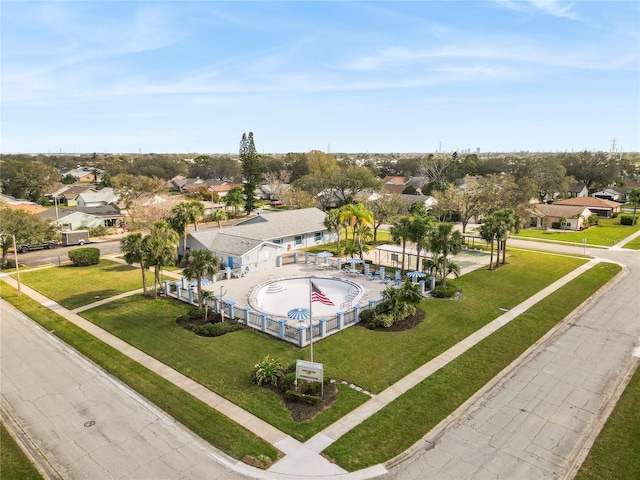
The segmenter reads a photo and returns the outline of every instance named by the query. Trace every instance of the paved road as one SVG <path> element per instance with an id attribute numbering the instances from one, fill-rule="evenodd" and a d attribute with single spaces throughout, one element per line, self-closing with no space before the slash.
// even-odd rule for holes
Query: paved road
<path id="1" fill-rule="evenodd" d="M 23 253 L 18 253 L 18 260 L 19 264 L 34 268 L 39 266 L 48 264 L 58 266 L 62 262 L 69 260 L 68 254 L 69 250 L 80 248 L 77 244 L 76 246 L 64 247 L 60 246 L 54 249 L 48 250 L 40 250 Z M 102 256 L 110 254 L 120 254 L 120 239 L 108 239 L 104 241 L 94 241 L 84 246 L 100 249 Z M 13 253 L 7 258 L 13 259 Z"/>
<path id="2" fill-rule="evenodd" d="M 427 436 L 410 457 L 391 469 L 388 477 L 402 479 L 538 479 L 572 478 L 629 377 L 637 367 L 640 359 L 633 356 L 634 348 L 640 344 L 640 300 L 637 293 L 640 280 L 640 252 L 587 249 L 587 253 L 625 264 L 630 267 L 599 295 L 583 307 L 505 376 L 488 386 L 482 393 L 450 417 L 449 422 Z M 549 246 L 550 250 L 582 252 L 582 247 L 565 247 Z M 525 244 L 513 240 L 511 247 Z"/>
<path id="3" fill-rule="evenodd" d="M 245 478 L 231 469 L 238 462 L 217 451 L 134 392 L 70 349 L 4 301 L 0 301 L 2 318 L 0 390 L 4 407 L 21 427 L 24 437 L 33 439 L 37 447 L 50 462 L 53 469 L 64 479 L 106 479 L 119 478 L 142 479 L 224 479 Z"/>

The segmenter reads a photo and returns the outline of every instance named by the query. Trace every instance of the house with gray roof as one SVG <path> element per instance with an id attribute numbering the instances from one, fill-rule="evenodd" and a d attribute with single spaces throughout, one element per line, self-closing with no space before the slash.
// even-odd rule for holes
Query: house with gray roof
<path id="1" fill-rule="evenodd" d="M 222 268 L 237 268 L 242 265 L 252 270 L 261 270 L 276 267 L 276 257 L 285 253 L 308 247 L 337 241 L 337 232 L 328 232 L 324 224 L 326 214 L 318 208 L 307 208 L 307 209 L 267 212 L 251 217 L 232 226 L 190 233 L 187 239 L 187 250 L 198 248 L 208 248 L 220 260 Z"/>

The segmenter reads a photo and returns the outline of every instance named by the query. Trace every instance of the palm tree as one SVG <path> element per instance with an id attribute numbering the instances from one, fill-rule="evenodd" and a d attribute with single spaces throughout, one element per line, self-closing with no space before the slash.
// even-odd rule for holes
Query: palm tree
<path id="1" fill-rule="evenodd" d="M 406 250 L 406 242 L 410 239 L 411 235 L 411 216 L 402 216 L 398 221 L 393 224 L 389 232 L 394 242 L 398 245 L 402 244 L 402 253 L 401 270 L 404 271 Z"/>
<path id="2" fill-rule="evenodd" d="M 218 223 L 218 227 L 221 228 L 221 223 L 222 221 L 226 221 L 228 217 L 226 210 L 219 208 L 212 213 L 212 219 Z"/>
<path id="3" fill-rule="evenodd" d="M 421 252 L 428 250 L 429 238 L 429 232 L 433 229 L 434 223 L 434 218 L 430 216 L 415 215 L 411 217 L 410 228 L 410 240 L 415 243 L 417 252 L 416 266 L 416 270 L 420 271 L 420 264 Z"/>
<path id="4" fill-rule="evenodd" d="M 182 202 L 176 205 L 172 209 L 173 215 L 170 220 L 171 226 L 179 233 L 183 236 L 183 256 L 186 252 L 186 247 L 189 224 L 194 223 L 196 232 L 197 230 L 197 224 L 202 218 L 204 214 L 204 205 L 197 200 L 186 202 Z"/>
<path id="5" fill-rule="evenodd" d="M 440 223 L 430 232 L 430 239 L 431 251 L 436 253 L 442 256 L 441 286 L 446 287 L 446 281 L 448 269 L 447 263 L 449 255 L 454 255 L 458 253 L 462 250 L 463 242 L 463 238 L 459 231 L 453 229 L 453 224 L 445 223 Z"/>
<path id="6" fill-rule="evenodd" d="M 199 301 L 199 305 L 202 306 L 204 299 L 202 292 L 202 280 L 205 276 L 215 274 L 218 270 L 219 263 L 217 259 L 210 250 L 203 248 L 199 249 L 194 249 L 184 258 L 182 263 L 184 275 L 190 280 L 195 278 L 197 282 L 197 290 Z"/>
<path id="7" fill-rule="evenodd" d="M 198 222 L 200 222 L 204 216 L 205 209 L 204 205 L 201 201 L 197 200 L 193 200 L 186 203 L 187 209 L 187 219 L 189 224 L 193 223 L 195 230 L 196 232 L 198 227 Z"/>
<path id="8" fill-rule="evenodd" d="M 138 263 L 141 269 L 143 289 L 143 293 L 145 296 L 147 287 L 146 282 L 147 256 L 144 247 L 142 233 L 131 233 L 120 240 L 120 247 L 121 251 L 124 255 L 124 260 L 130 265 L 134 263 Z"/>
<path id="9" fill-rule="evenodd" d="M 347 224 L 352 227 L 354 241 L 358 241 L 359 246 L 361 249 L 362 239 L 356 237 L 356 225 L 362 225 L 373 226 L 374 221 L 372 212 L 366 209 L 362 203 L 357 204 L 348 204 L 342 207 L 342 212 L 340 217 L 342 221 L 346 221 Z"/>
<path id="10" fill-rule="evenodd" d="M 422 295 L 420 291 L 420 285 L 406 280 L 401 288 L 387 287 L 382 293 L 382 297 L 389 307 L 394 319 L 394 323 L 406 317 L 415 313 L 416 306 L 422 299 Z"/>
<path id="11" fill-rule="evenodd" d="M 234 210 L 234 215 L 237 215 L 238 211 L 238 207 L 244 203 L 243 191 L 241 187 L 237 187 L 228 192 L 228 193 L 225 197 L 227 207 L 232 207 Z"/>
<path id="12" fill-rule="evenodd" d="M 490 243 L 490 253 L 491 251 L 490 259 L 489 270 L 493 270 L 493 263 L 494 243 L 500 230 L 499 219 L 493 215 L 489 215 L 484 219 L 482 224 L 480 228 L 480 234 L 481 238 Z"/>
<path id="13" fill-rule="evenodd" d="M 334 208 L 326 213 L 324 221 L 324 226 L 327 228 L 328 232 L 335 230 L 337 234 L 337 246 L 336 253 L 340 256 L 341 248 L 341 238 L 343 223 L 341 219 L 342 210 L 338 208 Z"/>
<path id="14" fill-rule="evenodd" d="M 501 223 L 501 236 L 499 239 L 502 244 L 502 264 L 506 264 L 506 245 L 509 233 L 519 233 L 521 222 L 520 218 L 513 209 L 503 209 L 494 213 Z"/>
<path id="15" fill-rule="evenodd" d="M 161 274 L 164 267 L 175 263 L 175 257 L 176 245 L 179 241 L 179 235 L 164 221 L 156 221 L 152 227 L 149 235 L 145 236 L 143 240 L 143 247 L 147 255 L 148 265 L 154 265 L 154 297 L 157 298 L 157 285 L 161 284 Z"/>
<path id="16" fill-rule="evenodd" d="M 370 247 L 368 243 L 372 240 L 373 236 L 373 229 L 370 227 L 372 226 L 359 224 L 355 228 L 355 233 L 358 240 L 357 243 L 361 261 L 364 260 L 363 254 L 369 251 Z"/>
<path id="17" fill-rule="evenodd" d="M 634 188 L 629 191 L 628 198 L 631 203 L 632 201 L 633 207 L 633 216 L 632 225 L 636 225 L 636 213 L 638 205 L 640 202 L 640 188 Z"/>

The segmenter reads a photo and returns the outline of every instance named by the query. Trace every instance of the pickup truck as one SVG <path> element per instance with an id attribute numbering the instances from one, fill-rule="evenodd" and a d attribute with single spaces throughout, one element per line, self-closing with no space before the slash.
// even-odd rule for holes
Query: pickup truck
<path id="1" fill-rule="evenodd" d="M 17 247 L 18 252 L 25 253 L 32 250 L 51 249 L 57 247 L 58 243 L 56 240 L 41 240 L 43 241 L 28 242 L 24 242 L 17 244 L 16 249 Z"/>

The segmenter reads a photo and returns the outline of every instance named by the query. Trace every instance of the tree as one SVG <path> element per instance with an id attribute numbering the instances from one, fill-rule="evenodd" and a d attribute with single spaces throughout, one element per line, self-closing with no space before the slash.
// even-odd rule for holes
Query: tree
<path id="1" fill-rule="evenodd" d="M 481 238 L 490 243 L 490 259 L 489 270 L 493 270 L 493 265 L 494 243 L 498 236 L 500 232 L 500 220 L 494 215 L 490 215 L 485 217 L 481 226 L 480 227 L 480 234 Z"/>
<path id="2" fill-rule="evenodd" d="M 370 169 L 352 165 L 341 164 L 340 167 L 340 172 L 335 178 L 332 184 L 332 188 L 338 193 L 338 197 L 345 203 L 353 203 L 360 192 L 367 190 L 378 190 L 381 186 L 381 182 L 373 174 Z"/>
<path id="3" fill-rule="evenodd" d="M 421 252 L 429 249 L 429 234 L 434 227 L 435 221 L 433 217 L 429 216 L 412 215 L 410 222 L 410 240 L 415 243 L 417 252 L 416 265 L 416 270 L 420 272 L 420 266 Z"/>
<path id="4" fill-rule="evenodd" d="M 172 210 L 172 216 L 169 221 L 170 225 L 179 233 L 183 236 L 183 252 L 186 252 L 186 246 L 188 231 L 188 226 L 192 223 L 194 223 L 197 232 L 197 222 L 202 219 L 204 212 L 204 206 L 200 201 L 194 200 L 195 201 L 182 202 L 174 206 Z"/>
<path id="5" fill-rule="evenodd" d="M 355 228 L 355 237 L 357 238 L 357 242 L 360 258 L 362 260 L 364 260 L 364 254 L 370 250 L 369 243 L 373 237 L 373 231 L 370 225 L 362 224 L 357 224 Z"/>
<path id="6" fill-rule="evenodd" d="M 221 221 L 225 221 L 229 218 L 228 217 L 226 210 L 219 208 L 214 211 L 211 216 L 212 220 L 217 222 L 218 223 L 218 227 L 221 228 Z"/>
<path id="7" fill-rule="evenodd" d="M 335 230 L 337 234 L 337 246 L 336 251 L 339 256 L 341 249 L 341 241 L 342 231 L 344 223 L 341 218 L 342 212 L 340 208 L 335 208 L 328 211 L 326 214 L 324 221 L 324 225 L 327 229 L 329 233 L 330 232 Z"/>
<path id="8" fill-rule="evenodd" d="M 636 213 L 638 205 L 640 202 L 640 188 L 634 188 L 629 191 L 628 197 L 629 201 L 633 204 L 633 216 L 632 225 L 636 225 Z"/>
<path id="9" fill-rule="evenodd" d="M 138 263 L 141 270 L 143 289 L 143 294 L 147 295 L 146 272 L 148 268 L 147 261 L 147 253 L 144 247 L 143 237 L 141 233 L 131 233 L 120 240 L 120 247 L 121 251 L 124 255 L 124 259 L 129 266 L 134 263 Z"/>
<path id="10" fill-rule="evenodd" d="M 499 231 L 500 237 L 497 239 L 501 242 L 502 256 L 502 264 L 506 264 L 506 247 L 508 236 L 511 232 L 519 233 L 521 221 L 520 218 L 513 209 L 503 209 L 495 213 L 495 215 L 501 223 Z"/>
<path id="11" fill-rule="evenodd" d="M 244 202 L 243 193 L 243 189 L 240 187 L 236 187 L 229 191 L 225 197 L 227 207 L 232 207 L 234 211 L 234 215 L 238 215 L 238 207 Z"/>
<path id="12" fill-rule="evenodd" d="M 379 227 L 383 224 L 390 224 L 403 214 L 407 213 L 406 201 L 405 203 L 398 194 L 393 194 L 391 195 L 379 195 L 374 199 L 363 202 L 366 208 L 371 211 L 374 217 L 373 234 L 373 241 L 377 242 L 377 235 Z"/>
<path id="13" fill-rule="evenodd" d="M 362 248 L 363 238 L 357 235 L 357 226 L 372 226 L 374 221 L 372 213 L 363 206 L 362 202 L 357 204 L 349 204 L 344 206 L 340 217 L 342 221 L 346 222 L 352 229 L 353 235 L 353 239 L 357 242 L 362 256 L 363 246 Z"/>
<path id="14" fill-rule="evenodd" d="M 6 261 L 9 249 L 13 247 L 13 237 L 15 236 L 16 243 L 47 239 L 55 237 L 55 232 L 53 227 L 36 215 L 27 212 L 23 210 L 12 209 L 8 207 L 4 206 L 0 208 L 0 232 L 4 234 L 0 238 L 0 247 L 2 251 L 2 268 L 6 267 Z"/>
<path id="15" fill-rule="evenodd" d="M 406 248 L 406 243 L 411 237 L 411 216 L 403 216 L 396 221 L 392 226 L 389 232 L 394 242 L 399 245 L 402 244 L 402 253 L 401 270 L 404 271 L 405 264 Z"/>
<path id="16" fill-rule="evenodd" d="M 197 290 L 199 301 L 199 305 L 203 306 L 204 298 L 202 294 L 202 280 L 205 276 L 217 273 L 219 265 L 218 259 L 213 254 L 210 250 L 204 248 L 192 250 L 183 260 L 182 266 L 184 275 L 189 279 L 196 279 L 197 283 Z"/>
<path id="17" fill-rule="evenodd" d="M 179 241 L 179 235 L 170 226 L 166 221 L 158 221 L 152 227 L 149 235 L 145 236 L 143 240 L 143 247 L 147 256 L 147 261 L 149 266 L 154 266 L 154 297 L 157 298 L 157 286 L 161 284 L 161 275 L 164 267 L 175 264 L 175 258 L 176 246 Z"/>
<path id="18" fill-rule="evenodd" d="M 447 263 L 449 255 L 454 255 L 460 252 L 463 246 L 463 239 L 461 233 L 453 229 L 453 224 L 445 223 L 439 223 L 437 227 L 431 230 L 430 239 L 431 251 L 441 255 L 442 261 L 442 266 L 441 283 L 442 287 L 446 287 L 446 281 L 448 269 Z"/>
<path id="19" fill-rule="evenodd" d="M 382 297 L 387 304 L 393 316 L 393 323 L 415 313 L 417 304 L 422 300 L 422 295 L 420 291 L 420 285 L 407 280 L 400 288 L 388 287 L 382 292 Z"/>
<path id="20" fill-rule="evenodd" d="M 255 191 L 259 184 L 262 174 L 262 170 L 254 142 L 253 136 L 253 132 L 249 132 L 249 134 L 243 133 L 240 145 L 239 154 L 244 180 L 245 210 L 248 215 L 255 209 Z"/>
<path id="21" fill-rule="evenodd" d="M 0 185 L 2 193 L 18 198 L 25 198 L 35 202 L 40 202 L 46 189 L 50 188 L 54 183 L 60 179 L 60 173 L 56 168 L 39 161 L 28 158 L 10 158 L 2 161 L 2 174 L 0 177 Z"/>
<path id="22" fill-rule="evenodd" d="M 542 157 L 519 159 L 516 169 L 516 179 L 519 184 L 521 180 L 528 179 L 533 182 L 539 201 L 542 202 L 548 197 L 553 198 L 553 194 L 557 192 L 563 192 L 567 190 L 566 177 L 566 170 L 558 157 L 551 156 Z"/>
<path id="23" fill-rule="evenodd" d="M 157 194 L 166 193 L 168 189 L 166 182 L 158 178 L 153 178 L 140 175 L 124 174 L 115 175 L 111 180 L 115 192 L 128 211 L 132 206 L 141 200 Z M 133 215 L 134 209 L 128 212 L 132 223 L 135 223 L 136 219 Z"/>

